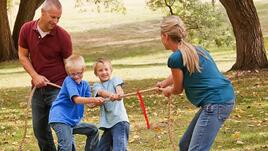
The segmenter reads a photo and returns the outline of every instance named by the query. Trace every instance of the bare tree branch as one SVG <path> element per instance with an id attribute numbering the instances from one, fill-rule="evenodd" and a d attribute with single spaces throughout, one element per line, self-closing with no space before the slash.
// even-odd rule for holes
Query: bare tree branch
<path id="1" fill-rule="evenodd" d="M 171 15 L 174 15 L 172 8 L 173 3 L 174 5 L 175 0 L 171 0 L 169 4 L 168 4 L 167 0 L 165 0 L 165 4 L 169 9 Z"/>

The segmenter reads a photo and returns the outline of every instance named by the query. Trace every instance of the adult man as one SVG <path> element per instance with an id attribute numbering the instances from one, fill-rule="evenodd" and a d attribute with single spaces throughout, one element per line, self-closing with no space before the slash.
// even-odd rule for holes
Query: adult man
<path id="1" fill-rule="evenodd" d="M 61 85 L 63 81 L 67 74 L 66 74 L 64 66 L 64 59 L 68 58 L 72 53 L 72 45 L 70 35 L 62 28 L 57 25 L 61 16 L 62 12 L 62 8 L 60 2 L 57 0 L 46 0 L 42 6 L 40 19 L 28 22 L 23 25 L 20 32 L 19 39 L 19 59 L 24 68 L 32 78 L 32 86 L 36 88 L 32 100 L 32 118 L 34 134 L 37 139 L 40 150 L 45 151 L 56 151 L 56 150 L 50 128 L 48 124 L 48 116 L 52 101 L 53 102 L 59 91 L 59 89 L 47 85 L 48 81 L 54 83 Z"/>

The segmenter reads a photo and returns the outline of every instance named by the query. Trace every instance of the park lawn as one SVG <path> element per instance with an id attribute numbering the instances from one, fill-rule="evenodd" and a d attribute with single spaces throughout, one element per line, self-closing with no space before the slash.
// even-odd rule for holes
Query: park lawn
<path id="1" fill-rule="evenodd" d="M 214 151 L 228 150 L 249 151 L 255 150 L 259 151 L 268 150 L 268 99 L 268 71 L 256 71 L 259 73 L 245 72 L 240 73 L 233 72 L 225 73 L 231 79 L 237 96 L 237 100 L 235 108 L 230 117 L 226 122 L 224 126 L 220 131 L 213 146 Z M 187 101 L 184 96 L 174 96 L 172 99 L 172 114 L 171 118 L 173 122 L 173 126 L 169 128 L 168 123 L 169 115 L 167 101 L 163 96 L 153 92 L 149 92 L 142 95 L 147 108 L 151 129 L 147 130 L 144 118 L 137 99 L 135 96 L 124 99 L 130 121 L 131 127 L 129 142 L 129 150 L 144 150 L 148 151 L 153 150 L 172 150 L 170 143 L 168 130 L 173 128 L 173 137 L 172 141 L 177 144 L 177 142 L 185 130 L 191 119 L 198 110 Z M 4 137 L 0 141 L 1 150 L 5 151 L 16 150 L 21 143 L 23 133 L 25 128 L 24 124 L 26 103 L 29 96 L 30 90 L 29 86 L 22 88 L 12 88 L 0 89 L 1 98 L 0 125 L 0 132 Z M 125 81 L 124 89 L 126 93 L 134 92 L 138 89 L 146 89 L 152 87 L 155 83 L 162 79 L 144 79 L 142 80 L 133 80 Z M 28 112 L 28 132 L 23 147 L 28 150 L 36 150 L 37 146 L 32 132 L 30 112 Z M 86 122 L 98 123 L 98 108 L 94 109 L 87 109 L 85 119 Z M 85 139 L 83 136 L 76 136 L 78 150 L 82 150 Z"/>
<path id="2" fill-rule="evenodd" d="M 111 59 L 114 67 L 114 75 L 122 77 L 125 81 L 125 93 L 134 92 L 138 89 L 145 89 L 153 87 L 156 82 L 167 76 L 170 72 L 166 65 L 167 58 L 170 52 L 165 50 L 161 44 L 159 36 L 159 23 L 161 19 L 161 15 L 157 14 L 150 15 L 151 12 L 142 17 L 135 18 L 136 12 L 140 12 L 139 10 L 129 16 L 118 15 L 112 16 L 107 15 L 103 18 L 89 15 L 85 13 L 78 15 L 72 12 L 62 18 L 62 25 L 71 30 L 71 35 L 73 40 L 74 52 L 84 56 L 87 63 L 87 70 L 85 74 L 85 80 L 95 81 L 97 80 L 92 71 L 92 64 L 97 57 L 107 57 Z M 240 73 L 232 72 L 224 73 L 233 81 L 237 96 L 237 101 L 235 109 L 219 133 L 213 146 L 212 150 L 219 151 L 225 150 L 250 151 L 255 150 L 259 151 L 268 150 L 268 92 L 268 71 L 256 71 L 256 73 L 248 72 Z M 18 146 L 22 143 L 25 150 L 37 150 L 37 144 L 34 138 L 31 125 L 31 112 L 27 112 L 28 130 L 25 142 L 21 143 L 24 128 L 25 111 L 30 91 L 30 78 L 25 72 L 17 60 L 9 62 L 0 63 L 0 133 L 3 137 L 0 141 L 0 146 L 3 151 L 17 150 Z M 167 100 L 161 95 L 154 93 L 147 93 L 143 95 L 152 129 L 148 130 L 146 126 L 142 112 L 139 106 L 139 102 L 135 96 L 124 99 L 129 116 L 131 126 L 131 130 L 129 142 L 129 150 L 134 151 L 145 151 L 156 150 L 166 151 L 172 150 L 169 139 L 168 124 L 168 111 Z M 169 127 L 174 129 L 172 142 L 177 143 L 197 109 L 188 102 L 184 96 L 177 96 L 172 98 L 173 101 L 172 114 L 173 127 Z M 210 48 L 209 50 L 213 56 L 220 70 L 224 72 L 228 70 L 235 61 L 235 48 Z M 267 32 L 267 4 L 257 5 L 263 29 Z M 98 108 L 94 109 L 87 109 L 85 121 L 94 123 L 98 123 Z M 81 150 L 85 140 L 83 136 L 76 136 L 78 150 Z M 115 26 L 111 18 L 116 18 L 120 21 Z M 266 33 L 265 44 L 268 49 L 268 41 L 267 34 Z M 107 21 L 114 26 L 106 26 Z M 140 5 L 138 1 L 136 5 Z"/>

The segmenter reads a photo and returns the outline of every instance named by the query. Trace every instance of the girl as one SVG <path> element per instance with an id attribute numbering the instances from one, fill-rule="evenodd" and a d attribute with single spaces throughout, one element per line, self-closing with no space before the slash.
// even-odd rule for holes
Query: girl
<path id="1" fill-rule="evenodd" d="M 208 151 L 213 143 L 216 136 L 220 128 L 231 112 L 233 108 L 235 100 L 235 96 L 233 87 L 229 80 L 226 79 L 219 71 L 215 63 L 209 53 L 204 48 L 193 45 L 185 41 L 186 35 L 186 29 L 181 19 L 176 16 L 169 16 L 164 18 L 161 24 L 161 39 L 162 43 L 167 50 L 173 51 L 168 60 L 168 66 L 171 70 L 171 75 L 166 79 L 156 84 L 162 90 L 164 95 L 168 97 L 173 94 L 181 94 L 184 88 L 188 99 L 192 104 L 200 108 L 191 122 L 183 136 L 179 144 L 180 151 Z"/>

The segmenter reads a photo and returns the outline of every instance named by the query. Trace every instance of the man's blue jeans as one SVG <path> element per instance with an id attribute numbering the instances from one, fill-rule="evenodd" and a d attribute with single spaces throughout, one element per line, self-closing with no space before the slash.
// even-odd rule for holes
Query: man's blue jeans
<path id="1" fill-rule="evenodd" d="M 97 151 L 127 151 L 127 148 L 129 136 L 129 123 L 125 121 L 123 121 L 118 123 L 111 128 L 107 129 L 105 129 L 99 143 Z"/>
<path id="2" fill-rule="evenodd" d="M 54 130 L 58 138 L 58 151 L 76 151 L 75 147 L 75 143 L 73 138 L 73 134 L 79 134 L 86 135 L 87 137 L 85 149 L 85 151 L 95 151 L 99 141 L 99 136 L 98 129 L 95 125 L 87 123 L 80 123 L 73 127 L 70 126 L 62 123 L 50 123 L 51 126 Z"/>
<path id="3" fill-rule="evenodd" d="M 54 101 L 60 90 L 60 89 L 49 86 L 41 88 L 37 88 L 34 93 L 32 99 L 32 118 L 33 128 L 34 134 L 37 139 L 40 151 L 56 151 L 56 147 L 55 147 L 50 127 L 48 124 L 48 118 L 51 105 L 53 101 Z"/>
<path id="4" fill-rule="evenodd" d="M 232 103 L 224 104 L 209 104 L 202 106 L 200 110 L 198 111 L 188 127 L 181 140 L 180 141 L 179 145 L 180 151 L 209 151 L 211 147 L 220 128 L 224 122 L 229 116 L 233 108 L 234 104 Z"/>

